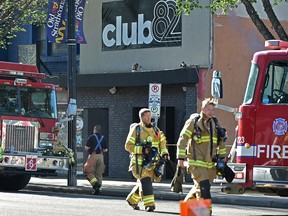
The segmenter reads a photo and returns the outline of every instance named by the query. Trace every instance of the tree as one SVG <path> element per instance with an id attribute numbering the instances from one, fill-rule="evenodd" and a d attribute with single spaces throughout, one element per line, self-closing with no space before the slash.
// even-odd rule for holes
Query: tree
<path id="1" fill-rule="evenodd" d="M 36 24 L 38 25 L 46 21 L 47 13 L 47 8 L 48 0 L 0 0 L 0 48 L 7 48 L 7 44 L 11 44 L 10 39 L 16 37 L 16 33 L 26 30 L 22 27 L 28 24 Z"/>
<path id="2" fill-rule="evenodd" d="M 253 5 L 258 0 L 212 0 L 209 5 L 203 5 L 201 0 L 201 4 L 199 0 L 176 0 L 177 5 L 179 9 L 178 10 L 179 14 L 183 12 L 187 15 L 189 14 L 191 10 L 198 8 L 210 8 L 213 14 L 214 13 L 219 10 L 222 10 L 222 14 L 227 14 L 227 10 L 231 10 L 234 8 L 238 7 L 238 5 L 243 4 L 246 10 L 252 21 L 256 27 L 263 37 L 267 40 L 275 39 L 273 35 L 260 18 L 258 14 Z M 264 10 L 275 31 L 279 38 L 279 39 L 283 40 L 288 41 L 288 36 L 280 22 L 277 17 L 273 9 L 273 6 L 277 5 L 283 1 L 288 2 L 288 0 L 275 0 L 272 6 L 269 0 L 261 0 Z"/>

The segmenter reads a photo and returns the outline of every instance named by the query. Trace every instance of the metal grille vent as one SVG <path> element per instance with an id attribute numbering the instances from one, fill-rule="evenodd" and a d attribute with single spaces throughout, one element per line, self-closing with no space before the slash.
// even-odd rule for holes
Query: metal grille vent
<path id="1" fill-rule="evenodd" d="M 10 149 L 12 145 L 13 147 L 14 145 L 14 150 L 20 152 L 30 152 L 34 150 L 34 145 L 35 131 L 35 127 L 31 126 L 8 125 L 7 125 L 6 126 L 6 140 L 5 144 L 6 148 Z"/>

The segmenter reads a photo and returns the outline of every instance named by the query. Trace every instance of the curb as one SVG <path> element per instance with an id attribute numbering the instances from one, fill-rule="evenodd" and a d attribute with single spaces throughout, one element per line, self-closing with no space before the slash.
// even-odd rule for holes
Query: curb
<path id="1" fill-rule="evenodd" d="M 94 196 L 96 195 L 92 195 L 93 189 L 91 188 L 83 187 L 79 186 L 75 187 L 63 186 L 51 186 L 35 184 L 28 184 L 24 189 L 24 190 L 35 191 L 50 192 L 63 193 L 75 194 L 88 195 Z M 172 200 L 179 201 L 184 199 L 186 195 L 182 194 L 178 194 L 171 192 L 165 192 L 157 191 L 157 189 L 154 190 L 155 199 L 166 200 Z M 105 189 L 105 185 L 102 190 L 101 196 L 109 196 L 124 197 L 126 198 L 130 191 L 127 191 L 127 189 L 112 189 L 114 190 Z"/>
<path id="2" fill-rule="evenodd" d="M 288 198 L 284 197 L 272 196 L 268 196 L 261 194 L 258 196 L 255 194 L 254 196 L 242 194 L 243 195 L 228 194 L 212 191 L 212 203 L 218 204 L 222 204 L 248 206 L 267 207 L 271 208 L 288 209 Z M 92 188 L 81 186 L 74 187 L 64 186 L 56 186 L 36 184 L 28 184 L 24 190 L 35 191 L 51 192 L 62 193 L 76 194 L 85 195 L 89 195 L 93 196 L 92 193 L 93 192 Z M 154 193 L 156 200 L 162 200 L 179 201 L 185 198 L 186 194 L 178 194 L 168 191 L 162 191 L 159 189 L 155 188 Z M 116 188 L 111 191 L 109 187 L 107 188 L 103 187 L 101 196 L 107 196 L 126 197 L 130 191 L 128 193 L 127 189 Z"/>

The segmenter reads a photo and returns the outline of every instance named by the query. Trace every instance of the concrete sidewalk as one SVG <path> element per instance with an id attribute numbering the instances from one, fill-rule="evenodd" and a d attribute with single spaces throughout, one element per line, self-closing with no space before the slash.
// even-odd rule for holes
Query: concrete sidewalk
<path id="1" fill-rule="evenodd" d="M 211 189 L 213 203 L 228 204 L 244 205 L 248 206 L 271 207 L 275 208 L 288 209 L 288 197 L 280 197 L 276 195 L 271 193 L 267 194 L 261 193 L 254 190 L 250 190 L 243 194 L 228 194 L 221 192 L 221 187 L 217 185 L 213 185 Z M 77 186 L 73 187 L 67 186 L 68 182 L 66 178 L 56 177 L 46 177 L 44 178 L 32 177 L 29 183 L 24 190 L 41 191 L 63 193 L 84 194 L 91 195 L 93 191 L 88 181 L 82 176 L 77 176 Z M 123 197 L 123 200 L 127 196 L 135 184 L 136 182 L 132 180 L 123 180 L 108 178 L 104 178 L 103 183 L 103 187 L 101 196 L 112 196 Z M 192 187 L 192 182 L 185 182 L 183 185 L 183 194 L 177 194 L 170 191 L 170 180 L 165 180 L 160 183 L 153 183 L 154 189 L 155 199 L 157 200 L 161 199 L 164 200 L 174 200 L 176 201 L 183 200 L 186 195 Z"/>

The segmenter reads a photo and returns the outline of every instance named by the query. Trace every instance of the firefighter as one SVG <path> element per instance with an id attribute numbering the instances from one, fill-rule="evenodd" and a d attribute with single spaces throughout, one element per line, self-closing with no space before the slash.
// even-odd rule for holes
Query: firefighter
<path id="1" fill-rule="evenodd" d="M 225 162 L 226 158 L 226 150 L 224 143 L 228 137 L 225 129 L 220 127 L 218 120 L 214 116 L 214 107 L 215 105 L 213 99 L 207 98 L 202 101 L 201 111 L 200 114 L 196 113 L 191 115 L 190 117 L 186 122 L 180 134 L 177 144 L 177 154 L 178 164 L 180 167 L 184 167 L 184 161 L 187 157 L 188 170 L 187 170 L 193 179 L 194 185 L 185 198 L 184 202 L 192 198 L 198 198 L 211 199 L 210 187 L 216 176 L 216 170 L 215 163 L 219 157 L 220 160 Z M 210 209 L 212 215 L 212 206 L 211 204 Z"/>
<path id="2" fill-rule="evenodd" d="M 166 138 L 163 132 L 159 130 L 159 128 L 155 126 L 151 123 L 151 111 L 146 108 L 142 108 L 139 112 L 140 123 L 134 123 L 130 126 L 130 130 L 127 137 L 125 145 L 125 149 L 130 153 L 131 160 L 130 162 L 129 171 L 132 171 L 132 175 L 137 179 L 137 183 L 130 193 L 127 197 L 126 200 L 131 207 L 135 210 L 139 210 L 140 208 L 138 204 L 142 199 L 145 207 L 145 211 L 150 212 L 155 210 L 155 200 L 153 191 L 152 182 L 160 181 L 162 173 L 161 172 L 161 165 L 163 169 L 163 163 L 159 162 L 163 157 L 165 160 L 169 159 L 168 151 L 166 147 Z"/>
<path id="3" fill-rule="evenodd" d="M 88 137 L 85 147 L 85 150 L 89 152 L 88 156 L 87 161 L 84 166 L 84 172 L 86 176 L 86 177 L 94 190 L 93 195 L 98 195 L 101 193 L 102 181 L 103 177 L 102 176 L 103 173 L 105 168 L 104 161 L 103 153 L 106 153 L 108 150 L 107 146 L 106 141 L 101 133 L 101 127 L 100 125 L 96 125 L 93 129 L 93 134 Z"/>

